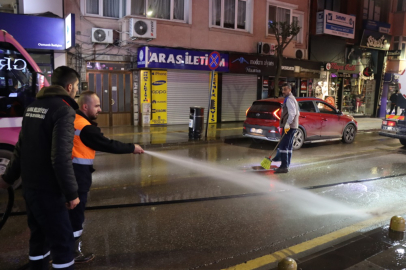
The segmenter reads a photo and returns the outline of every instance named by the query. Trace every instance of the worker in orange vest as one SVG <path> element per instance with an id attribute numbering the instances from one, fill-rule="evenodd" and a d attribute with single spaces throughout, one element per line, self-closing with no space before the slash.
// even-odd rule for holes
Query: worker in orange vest
<path id="1" fill-rule="evenodd" d="M 72 151 L 72 162 L 78 186 L 78 191 L 80 202 L 77 207 L 69 211 L 70 220 L 72 225 L 75 242 L 75 263 L 84 263 L 93 259 L 96 256 L 92 253 L 86 255 L 82 253 L 82 241 L 80 240 L 83 230 L 83 225 L 85 218 L 84 213 L 87 200 L 87 196 L 92 183 L 92 173 L 94 172 L 93 163 L 96 151 L 99 151 L 118 154 L 125 154 L 127 153 L 140 154 L 145 152 L 138 144 L 124 143 L 106 138 L 93 120 L 97 119 L 98 114 L 101 112 L 100 100 L 96 93 L 89 91 L 83 91 L 78 99 L 79 109 L 76 113 L 76 117 L 74 123 L 75 132 L 74 141 L 74 145 Z"/>

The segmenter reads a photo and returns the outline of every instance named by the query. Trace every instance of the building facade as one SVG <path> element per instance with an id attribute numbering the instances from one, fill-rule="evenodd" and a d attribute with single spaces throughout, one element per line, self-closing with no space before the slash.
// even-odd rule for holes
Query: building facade
<path id="1" fill-rule="evenodd" d="M 311 2 L 310 29 L 310 47 L 309 51 L 310 59 L 322 61 L 325 69 L 321 74 L 320 78 L 315 87 L 316 96 L 324 99 L 328 99 L 346 114 L 351 114 L 355 116 L 381 116 L 381 108 L 386 106 L 386 98 L 383 94 L 383 86 L 387 57 L 392 37 L 393 25 L 391 12 L 395 1 L 363 0 L 350 1 L 346 0 L 320 0 Z"/>
<path id="2" fill-rule="evenodd" d="M 174 0 L 167 1 L 149 0 L 140 1 L 127 0 L 73 0 L 64 2 L 64 14 L 75 13 L 76 45 L 68 51 L 68 64 L 81 72 L 83 82 L 87 83 L 89 89 L 96 91 L 101 98 L 103 113 L 98 121 L 104 126 L 149 124 L 153 125 L 172 124 L 187 124 L 189 120 L 189 108 L 193 106 L 208 108 L 210 102 L 210 123 L 244 120 L 246 110 L 255 99 L 268 96 L 277 63 L 274 55 L 275 37 L 269 28 L 268 21 L 276 21 L 297 22 L 302 28 L 300 32 L 285 50 L 282 79 L 291 82 L 297 90 L 297 95 L 308 95 L 308 80 L 320 76 L 320 63 L 308 62 L 308 30 L 310 1 L 291 0 L 287 1 L 267 0 Z M 209 56 L 213 51 L 218 51 L 220 59 L 220 66 L 211 80 L 210 70 L 208 66 Z M 214 92 L 209 92 L 210 82 Z M 299 93 L 301 83 L 303 91 Z"/>

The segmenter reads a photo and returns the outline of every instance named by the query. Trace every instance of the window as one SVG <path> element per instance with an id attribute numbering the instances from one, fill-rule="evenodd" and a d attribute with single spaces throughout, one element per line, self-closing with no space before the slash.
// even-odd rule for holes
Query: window
<path id="1" fill-rule="evenodd" d="M 298 103 L 300 112 L 316 112 L 313 101 L 303 101 Z"/>
<path id="2" fill-rule="evenodd" d="M 304 15 L 302 14 L 294 13 L 292 17 L 292 22 L 297 22 L 297 25 L 301 28 L 300 31 L 293 39 L 296 43 L 301 44 L 303 43 L 303 25 Z"/>
<path id="3" fill-rule="evenodd" d="M 37 83 L 41 77 L 43 81 L 43 76 L 39 74 L 35 74 L 28 62 L 18 51 L 18 50 L 8 43 L 0 42 L 0 60 L 4 59 L 8 61 L 2 61 L 4 65 L 0 65 L 0 117 L 22 117 L 25 109 L 31 102 L 35 100 L 35 96 L 38 90 Z"/>
<path id="4" fill-rule="evenodd" d="M 268 8 L 268 20 L 270 23 L 275 22 L 286 22 L 290 24 L 291 22 L 291 18 L 292 10 L 287 8 L 275 6 L 273 5 L 269 5 Z M 272 29 L 268 23 L 268 34 L 274 34 L 273 30 Z"/>
<path id="5" fill-rule="evenodd" d="M 394 50 L 401 50 L 400 60 L 406 60 L 406 37 L 399 36 L 395 36 L 394 38 L 393 47 Z"/>
<path id="6" fill-rule="evenodd" d="M 120 18 L 126 15 L 126 1 L 128 0 L 85 0 L 85 12 L 83 12 L 87 15 L 100 16 L 114 18 Z"/>
<path id="7" fill-rule="evenodd" d="M 327 104 L 322 102 L 316 101 L 317 105 L 317 106 L 319 109 L 320 113 L 331 114 L 337 114 L 336 109 L 331 106 Z"/>
<path id="8" fill-rule="evenodd" d="M 397 5 L 397 9 L 396 11 L 400 12 L 402 11 L 406 11 L 406 0 L 398 0 Z"/>
<path id="9" fill-rule="evenodd" d="M 387 4 L 385 4 L 385 0 L 364 0 L 363 15 L 363 19 L 366 20 L 366 19 L 371 20 L 384 22 L 388 22 L 390 10 L 391 10 L 391 5 Z M 406 3 L 406 1 L 404 0 L 398 0 L 397 11 L 404 11 L 405 5 L 402 3 Z"/>
<path id="10" fill-rule="evenodd" d="M 187 8 L 188 0 L 129 0 L 131 8 L 130 9 L 130 15 L 144 16 L 150 18 L 162 19 L 167 20 L 171 20 L 186 21 L 186 12 Z"/>
<path id="11" fill-rule="evenodd" d="M 223 28 L 232 29 L 249 30 L 250 24 L 250 19 L 249 12 L 252 8 L 252 0 L 211 0 L 211 9 L 210 16 L 211 14 L 210 25 L 215 26 Z"/>
<path id="12" fill-rule="evenodd" d="M 318 11 L 327 10 L 335 11 L 336 12 L 340 12 L 341 6 L 341 0 L 317 0 L 317 5 Z"/>

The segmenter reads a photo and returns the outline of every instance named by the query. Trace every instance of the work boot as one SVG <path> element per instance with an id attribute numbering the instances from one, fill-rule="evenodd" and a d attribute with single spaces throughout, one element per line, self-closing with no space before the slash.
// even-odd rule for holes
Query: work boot
<path id="1" fill-rule="evenodd" d="M 277 174 L 284 173 L 288 173 L 289 171 L 289 169 L 285 167 L 280 167 L 276 169 L 274 173 Z"/>
<path id="2" fill-rule="evenodd" d="M 76 263 L 86 263 L 94 259 L 95 257 L 96 256 L 92 253 L 86 254 L 86 255 L 82 253 L 82 241 L 79 239 L 78 238 L 75 242 L 74 261 Z"/>

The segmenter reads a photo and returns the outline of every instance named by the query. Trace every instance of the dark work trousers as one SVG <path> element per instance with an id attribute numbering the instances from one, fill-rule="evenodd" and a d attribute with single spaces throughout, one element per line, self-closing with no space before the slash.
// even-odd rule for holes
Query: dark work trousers
<path id="1" fill-rule="evenodd" d="M 85 216 L 84 214 L 87 201 L 88 193 L 90 189 L 92 182 L 92 174 L 94 170 L 92 165 L 82 165 L 73 163 L 73 167 L 76 179 L 78 186 L 78 191 L 80 202 L 73 210 L 69 210 L 69 216 L 73 230 L 73 234 L 76 241 L 82 235 L 83 229 L 83 224 L 85 220 Z"/>
<path id="2" fill-rule="evenodd" d="M 62 194 L 49 191 L 28 190 L 24 190 L 24 197 L 26 202 L 27 220 L 30 229 L 29 252 L 30 270 L 37 270 L 49 269 L 49 262 L 51 259 L 49 255 L 51 255 L 53 268 L 60 269 L 74 269 L 74 260 L 73 256 L 74 240 L 65 198 Z"/>
<path id="3" fill-rule="evenodd" d="M 88 192 L 82 192 L 78 191 L 80 202 L 74 209 L 70 210 L 69 211 L 69 216 L 73 231 L 73 235 L 75 239 L 76 240 L 80 238 L 82 234 L 83 230 L 83 224 L 85 220 L 85 218 L 84 214 L 87 201 L 87 198 Z"/>
<path id="4" fill-rule="evenodd" d="M 289 129 L 288 133 L 283 136 L 279 145 L 279 150 L 281 158 L 281 168 L 289 168 L 290 163 L 291 161 L 293 144 L 293 140 L 296 129 Z"/>
<path id="5" fill-rule="evenodd" d="M 391 108 L 389 113 L 390 115 L 395 107 L 395 115 L 397 115 L 398 110 L 398 106 L 395 106 L 397 105 L 392 103 L 391 106 Z"/>

